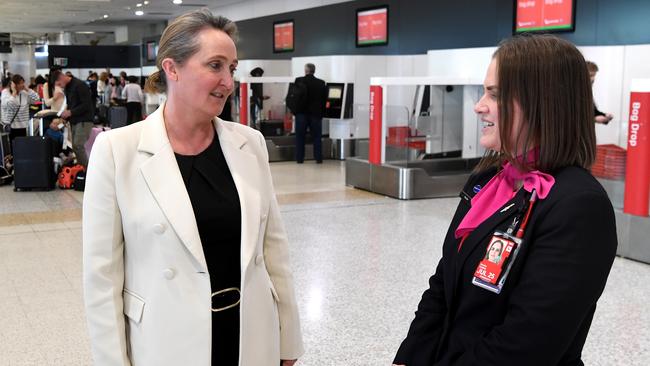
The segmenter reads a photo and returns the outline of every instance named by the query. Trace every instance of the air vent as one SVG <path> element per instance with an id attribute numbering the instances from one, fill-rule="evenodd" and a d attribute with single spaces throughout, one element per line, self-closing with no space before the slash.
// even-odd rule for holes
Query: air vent
<path id="1" fill-rule="evenodd" d="M 178 6 L 185 7 L 207 7 L 207 5 L 205 4 L 197 4 L 183 3 Z"/>

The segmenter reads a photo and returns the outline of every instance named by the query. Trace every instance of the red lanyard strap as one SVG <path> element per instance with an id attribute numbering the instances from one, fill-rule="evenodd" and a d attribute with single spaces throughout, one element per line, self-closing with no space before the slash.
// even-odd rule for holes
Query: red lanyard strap
<path id="1" fill-rule="evenodd" d="M 532 209 L 537 198 L 536 191 L 533 189 L 529 202 L 528 208 L 526 212 L 523 220 L 517 232 L 516 237 L 521 239 L 524 235 L 525 229 L 528 223 Z"/>

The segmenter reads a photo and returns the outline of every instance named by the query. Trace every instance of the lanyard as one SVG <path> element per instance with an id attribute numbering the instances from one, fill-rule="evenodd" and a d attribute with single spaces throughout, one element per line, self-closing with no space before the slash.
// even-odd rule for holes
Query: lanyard
<path id="1" fill-rule="evenodd" d="M 534 205 L 537 200 L 537 195 L 535 189 L 533 189 L 527 205 L 525 213 L 521 209 L 520 211 L 523 215 L 523 219 L 516 233 L 515 237 L 521 239 L 523 238 L 525 231 L 527 225 Z M 512 235 L 517 225 L 522 217 L 521 215 L 517 215 L 517 216 L 507 230 L 507 234 Z"/>

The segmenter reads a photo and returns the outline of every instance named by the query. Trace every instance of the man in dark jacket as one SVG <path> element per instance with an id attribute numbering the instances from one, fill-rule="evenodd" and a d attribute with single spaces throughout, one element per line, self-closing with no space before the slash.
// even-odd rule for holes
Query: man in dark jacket
<path id="1" fill-rule="evenodd" d="M 64 89 L 67 103 L 67 109 L 61 113 L 60 117 L 70 122 L 71 128 L 73 149 L 77 158 L 78 163 L 86 167 L 88 163 L 88 157 L 84 145 L 89 136 L 93 126 L 94 103 L 93 103 L 90 90 L 86 83 L 74 77 L 63 74 L 59 69 L 53 73 L 53 79 L 57 85 Z"/>
<path id="2" fill-rule="evenodd" d="M 296 78 L 295 84 L 301 83 L 305 85 L 307 90 L 305 102 L 296 108 L 296 124 L 295 128 L 296 136 L 296 161 L 300 164 L 304 162 L 305 139 L 306 132 L 308 127 L 313 140 L 314 152 L 314 157 L 317 163 L 322 163 L 322 146 L 321 142 L 322 134 L 322 119 L 324 114 L 327 94 L 327 88 L 324 81 L 315 77 L 315 65 L 308 62 L 305 66 L 305 76 Z"/>

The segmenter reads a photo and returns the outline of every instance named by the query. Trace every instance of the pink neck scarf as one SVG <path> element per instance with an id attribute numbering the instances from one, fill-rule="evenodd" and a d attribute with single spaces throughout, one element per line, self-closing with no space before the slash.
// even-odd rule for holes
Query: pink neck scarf
<path id="1" fill-rule="evenodd" d="M 523 181 L 523 188 L 530 193 L 534 188 L 539 199 L 546 198 L 555 182 L 554 178 L 550 175 L 539 171 L 521 172 L 508 161 L 499 172 L 472 198 L 471 202 L 472 206 L 455 231 L 455 236 L 457 239 L 467 235 L 493 214 L 516 194 L 515 188 L 516 182 Z M 538 149 L 530 151 L 527 155 L 527 159 L 529 162 L 537 160 L 538 154 Z"/>

